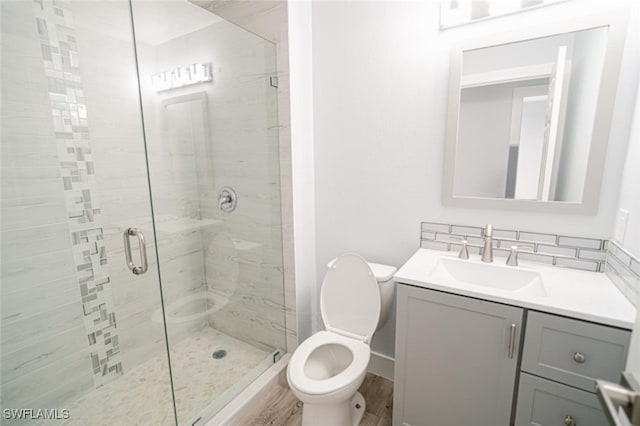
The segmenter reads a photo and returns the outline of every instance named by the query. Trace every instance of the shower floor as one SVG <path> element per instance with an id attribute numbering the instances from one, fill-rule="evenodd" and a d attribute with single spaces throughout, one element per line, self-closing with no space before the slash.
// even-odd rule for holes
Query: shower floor
<path id="1" fill-rule="evenodd" d="M 270 353 L 257 348 L 211 328 L 206 328 L 174 345 L 171 350 L 172 369 L 179 423 L 186 424 L 203 409 L 267 357 Z M 62 423 L 59 419 L 55 424 L 96 426 L 129 425 L 170 425 L 174 423 L 166 356 L 156 356 L 132 371 L 125 371 L 123 376 L 69 405 L 70 418 Z M 228 355 L 220 359 L 213 359 L 212 352 L 225 349 Z"/>

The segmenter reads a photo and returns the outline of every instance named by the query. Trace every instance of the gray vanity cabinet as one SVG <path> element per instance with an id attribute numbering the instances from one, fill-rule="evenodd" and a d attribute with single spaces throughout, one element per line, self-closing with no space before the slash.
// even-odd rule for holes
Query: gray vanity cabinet
<path id="1" fill-rule="evenodd" d="M 432 426 L 459 425 L 489 426 L 508 425 L 510 421 L 517 370 L 523 312 L 521 308 L 400 284 L 397 293 L 397 320 L 393 425 Z"/>

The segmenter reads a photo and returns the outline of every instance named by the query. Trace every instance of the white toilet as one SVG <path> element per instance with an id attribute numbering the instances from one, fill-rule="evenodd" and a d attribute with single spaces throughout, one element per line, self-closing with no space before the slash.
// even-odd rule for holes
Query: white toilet
<path id="1" fill-rule="evenodd" d="M 370 263 L 357 254 L 349 253 L 341 256 L 330 262 L 322 285 L 320 301 L 321 313 L 326 330 L 318 332 L 303 342 L 294 352 L 289 362 L 287 376 L 291 392 L 304 403 L 302 426 L 351 426 L 358 425 L 365 411 L 364 397 L 357 391 L 364 380 L 370 357 L 370 344 L 373 334 L 386 322 L 393 299 L 394 285 L 392 278 L 397 268 L 389 266 Z"/>

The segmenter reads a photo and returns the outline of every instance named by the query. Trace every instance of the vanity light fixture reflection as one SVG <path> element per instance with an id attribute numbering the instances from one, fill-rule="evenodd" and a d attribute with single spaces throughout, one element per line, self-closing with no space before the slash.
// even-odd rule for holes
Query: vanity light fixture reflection
<path id="1" fill-rule="evenodd" d="M 158 92 L 177 88 L 204 82 L 209 82 L 213 81 L 212 68 L 210 63 L 204 64 L 196 63 L 186 67 L 179 67 L 171 71 L 166 71 L 152 76 L 151 79 L 153 89 Z"/>

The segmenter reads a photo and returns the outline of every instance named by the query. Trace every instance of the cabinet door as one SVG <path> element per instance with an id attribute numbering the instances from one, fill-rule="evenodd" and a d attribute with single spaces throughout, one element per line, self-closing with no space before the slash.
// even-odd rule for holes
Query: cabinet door
<path id="1" fill-rule="evenodd" d="M 515 424 L 519 426 L 543 426 L 566 425 L 589 426 L 601 426 L 606 425 L 607 421 L 595 394 L 584 391 L 525 373 L 521 373 L 520 380 Z"/>
<path id="2" fill-rule="evenodd" d="M 523 312 L 520 308 L 404 285 L 398 285 L 394 402 L 394 425 L 431 426 L 456 425 L 492 426 L 509 426 L 515 383 Z"/>

